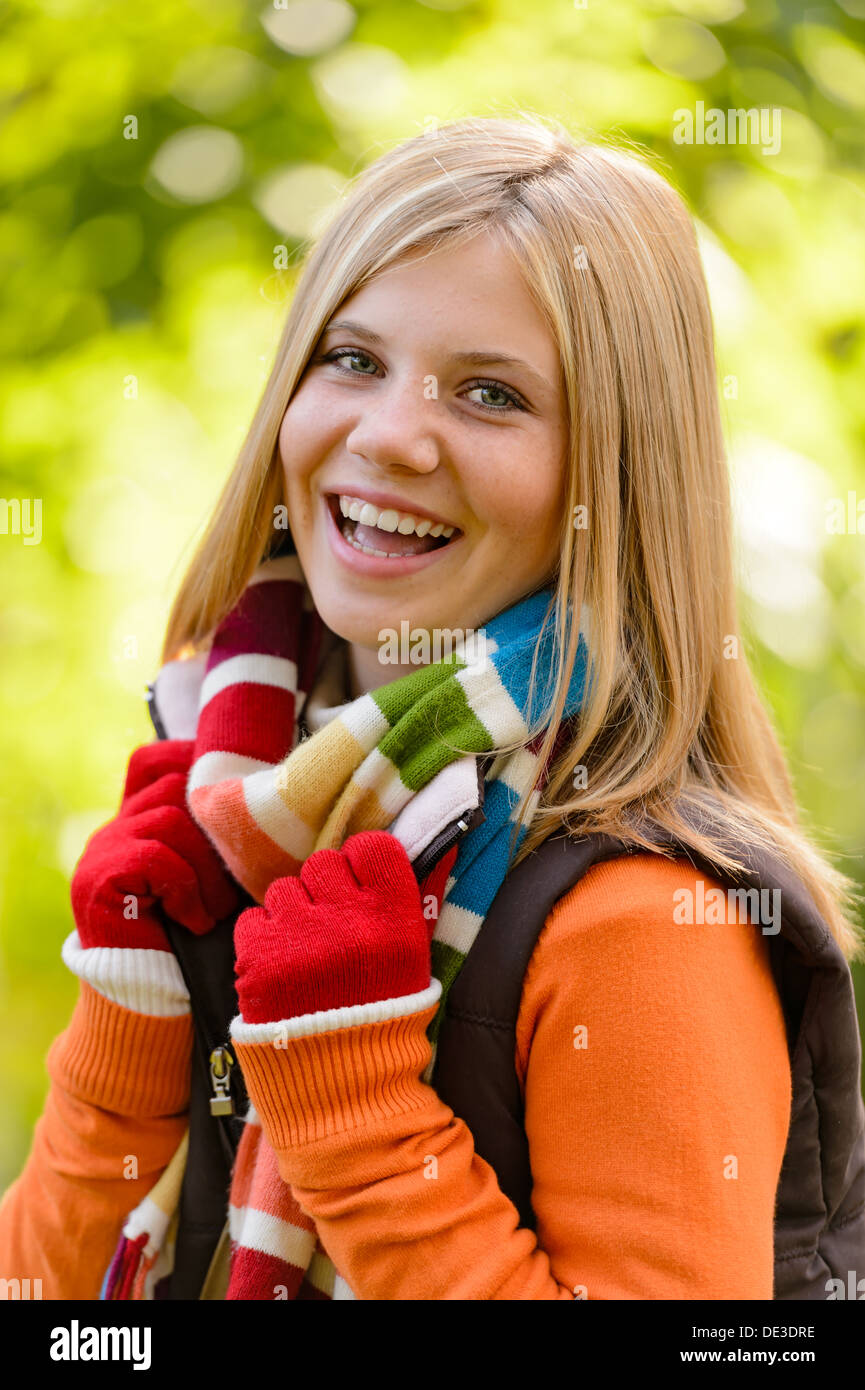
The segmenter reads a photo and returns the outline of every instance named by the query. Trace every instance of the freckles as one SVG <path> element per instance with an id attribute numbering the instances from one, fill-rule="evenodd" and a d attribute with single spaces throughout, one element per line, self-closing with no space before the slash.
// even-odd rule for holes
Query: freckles
<path id="1" fill-rule="evenodd" d="M 297 437 L 294 425 L 294 418 L 289 409 L 284 416 L 280 426 L 277 439 L 278 451 L 284 467 L 288 468 L 291 457 L 296 448 Z"/>
<path id="2" fill-rule="evenodd" d="M 321 419 L 321 404 L 317 399 L 318 394 L 313 383 L 300 381 L 285 409 L 280 427 L 280 437 L 288 439 L 290 435 L 300 437 L 314 429 L 316 418 Z"/>
<path id="3" fill-rule="evenodd" d="M 297 389 L 283 416 L 278 435 L 279 452 L 284 463 L 288 462 L 294 471 L 311 471 L 320 459 L 344 437 L 350 427 L 327 400 L 327 393 L 311 382 Z"/>
<path id="4" fill-rule="evenodd" d="M 292 413 L 284 419 L 278 438 L 279 455 L 287 477 L 298 478 L 311 471 L 314 465 L 317 446 L 320 440 L 312 420 L 304 418 L 303 413 Z"/>
<path id="5" fill-rule="evenodd" d="M 514 487 L 510 490 L 502 489 L 501 499 L 502 503 L 498 512 L 498 527 L 510 539 L 524 544 L 546 533 L 552 525 L 557 525 L 556 500 L 554 495 L 547 496 L 536 488 Z"/>

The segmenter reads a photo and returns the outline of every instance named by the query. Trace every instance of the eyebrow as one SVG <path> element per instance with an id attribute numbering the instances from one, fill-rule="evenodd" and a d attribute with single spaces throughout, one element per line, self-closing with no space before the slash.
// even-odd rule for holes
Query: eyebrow
<path id="1" fill-rule="evenodd" d="M 480 367 L 498 364 L 505 364 L 522 368 L 543 389 L 551 389 L 551 382 L 524 360 L 513 355 L 495 349 L 477 349 L 470 351 L 449 353 L 446 360 L 456 363 Z M 384 346 L 384 340 L 381 335 L 357 321 L 342 319 L 329 321 L 324 327 L 321 336 L 337 330 L 353 333 L 366 337 L 370 342 Z"/>

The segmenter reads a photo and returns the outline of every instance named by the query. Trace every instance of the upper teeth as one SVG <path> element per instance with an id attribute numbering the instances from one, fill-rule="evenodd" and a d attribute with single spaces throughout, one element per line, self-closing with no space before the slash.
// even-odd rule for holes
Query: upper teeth
<path id="1" fill-rule="evenodd" d="M 455 527 L 433 522 L 429 519 L 391 509 L 381 509 L 370 503 L 348 495 L 339 495 L 339 502 L 341 513 L 351 520 L 389 532 L 397 531 L 404 536 L 415 532 L 420 538 L 428 534 L 433 537 L 443 536 L 448 539 L 454 532 Z"/>

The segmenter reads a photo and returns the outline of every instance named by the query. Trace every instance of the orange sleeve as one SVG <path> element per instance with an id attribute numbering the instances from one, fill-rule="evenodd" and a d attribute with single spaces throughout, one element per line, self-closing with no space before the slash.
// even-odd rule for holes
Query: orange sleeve
<path id="1" fill-rule="evenodd" d="M 70 1024 L 50 1047 L 45 1065 L 52 1082 L 23 1172 L 7 1190 L 0 1205 L 0 1279 L 41 1280 L 41 1298 L 96 1300 L 128 1212 L 150 1191 L 171 1158 L 187 1127 L 192 1039 L 191 1015 L 165 1017 L 137 1014 L 104 997 L 82 979 Z"/>
<path id="2" fill-rule="evenodd" d="M 784 1024 L 762 937 L 750 926 L 687 928 L 673 926 L 673 891 L 694 882 L 693 868 L 644 855 L 597 867 L 556 905 L 541 934 L 523 986 L 516 1059 L 523 1081 L 539 1232 L 519 1228 L 516 1210 L 500 1188 L 494 1170 L 476 1154 L 469 1129 L 420 1077 L 431 1053 L 425 1031 L 436 1008 L 411 996 L 387 1017 L 340 1027 L 318 1015 L 319 1028 L 279 1042 L 233 1039 L 252 1101 L 298 1203 L 315 1221 L 323 1246 L 357 1297 L 366 1300 L 558 1300 L 589 1299 L 771 1298 L 774 1195 L 786 1141 L 791 1090 Z M 588 1028 L 588 1048 L 573 1048 L 576 1026 Z"/>
<path id="3" fill-rule="evenodd" d="M 689 862 L 645 854 L 597 865 L 553 909 L 536 947 L 525 978 L 517 1041 L 518 1072 L 523 1079 L 539 1239 L 561 1277 L 590 1299 L 772 1299 L 774 1201 L 790 1123 L 791 1080 L 783 1012 L 768 961 L 768 937 L 733 910 L 724 924 L 674 922 L 674 894 L 685 887 L 699 900 L 698 873 Z M 705 878 L 703 896 L 721 884 Z"/>

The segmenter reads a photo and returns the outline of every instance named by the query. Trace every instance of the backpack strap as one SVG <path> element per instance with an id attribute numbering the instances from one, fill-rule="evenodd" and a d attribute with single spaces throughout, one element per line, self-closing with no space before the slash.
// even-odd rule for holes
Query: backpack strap
<path id="1" fill-rule="evenodd" d="M 449 994 L 437 1049 L 433 1083 L 442 1100 L 460 1117 L 470 1116 L 476 1152 L 496 1170 L 500 1186 L 519 1211 L 521 1225 L 535 1230 L 528 1142 L 523 1121 L 523 1103 L 515 1067 L 516 1029 L 525 972 L 541 931 L 556 902 L 596 863 L 633 851 L 620 840 L 599 833 L 579 839 L 568 836 L 549 837 L 506 876 Z M 478 1105 L 478 1075 L 485 1079 L 484 1104 Z"/>
<path id="2" fill-rule="evenodd" d="M 189 1149 L 181 1190 L 173 1270 L 161 1298 L 197 1300 L 225 1223 L 234 1157 L 244 1128 L 248 1098 L 241 1070 L 229 1041 L 229 1024 L 239 1010 L 234 984 L 233 931 L 237 913 L 233 913 L 205 935 L 197 936 L 163 916 L 163 924 L 189 991 L 194 1030 L 194 1038 L 189 1115 Z M 223 1057 L 230 1060 L 227 1083 L 234 1113 L 216 1115 L 211 1112 L 210 1100 L 217 1095 L 211 1071 L 211 1054 L 216 1047 L 224 1048 Z M 253 903 L 249 897 L 239 910 Z"/>

